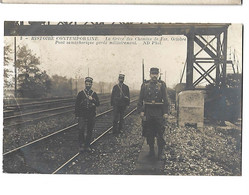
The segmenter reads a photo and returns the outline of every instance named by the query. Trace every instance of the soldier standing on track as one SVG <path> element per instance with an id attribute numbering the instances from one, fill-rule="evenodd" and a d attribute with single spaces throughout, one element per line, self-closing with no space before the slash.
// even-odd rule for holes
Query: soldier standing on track
<path id="1" fill-rule="evenodd" d="M 130 103 L 130 97 L 129 88 L 128 86 L 124 84 L 124 79 L 125 75 L 123 74 L 119 74 L 119 79 L 118 77 L 119 82 L 118 84 L 114 86 L 112 91 L 111 98 L 111 106 L 113 106 L 113 111 L 114 109 L 113 116 L 113 133 L 116 134 L 120 133 L 123 127 L 124 119 L 124 112 L 126 108 Z M 118 120 L 119 122 L 119 127 L 118 124 Z"/>
<path id="2" fill-rule="evenodd" d="M 79 137 L 80 151 L 82 152 L 84 151 L 91 152 L 90 144 L 92 139 L 92 132 L 95 125 L 96 107 L 100 105 L 98 97 L 96 93 L 92 90 L 91 89 L 93 83 L 93 79 L 90 77 L 86 77 L 85 80 L 85 89 L 81 91 L 78 93 L 75 105 L 75 114 L 78 119 Z"/>
<path id="3" fill-rule="evenodd" d="M 163 121 L 167 119 L 168 115 L 169 108 L 169 104 L 167 95 L 167 91 L 165 82 L 158 80 L 159 74 L 159 68 L 150 68 L 150 75 L 151 79 L 143 83 L 141 87 L 140 95 L 138 105 L 138 110 L 143 121 L 142 123 L 143 127 L 143 134 L 147 139 L 147 143 L 150 148 L 149 157 L 155 157 L 155 153 L 154 148 L 155 137 L 157 137 L 158 151 L 158 159 L 161 160 L 162 151 L 165 144 L 165 140 L 163 138 L 163 134 L 165 129 Z"/>

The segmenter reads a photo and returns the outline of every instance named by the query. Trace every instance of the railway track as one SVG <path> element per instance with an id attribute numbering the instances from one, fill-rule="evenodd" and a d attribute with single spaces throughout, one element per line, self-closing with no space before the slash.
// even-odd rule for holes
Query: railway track
<path id="1" fill-rule="evenodd" d="M 15 171 L 18 166 L 13 167 L 13 163 L 18 159 L 22 159 L 23 164 L 17 172 L 26 172 L 49 173 L 56 173 L 55 170 L 61 170 L 57 167 L 62 167 L 62 161 L 64 165 L 68 160 L 68 156 L 72 157 L 72 153 L 77 154 L 79 148 L 78 143 L 78 136 L 77 123 L 59 130 L 53 133 L 11 150 L 7 151 L 3 153 L 4 165 L 4 172 Z M 96 116 L 96 124 L 93 133 L 94 141 L 90 144 L 93 144 L 106 134 L 112 129 L 112 108 L 101 113 Z M 135 107 L 136 100 L 133 100 L 128 110 L 130 112 L 125 116 L 127 117 L 136 110 Z M 19 170 L 25 167 L 24 170 Z M 26 165 L 29 165 L 27 169 Z M 26 171 L 31 170 L 33 171 Z"/>
<path id="2" fill-rule="evenodd" d="M 4 109 L 22 109 L 35 107 L 40 106 L 53 104 L 58 103 L 69 102 L 73 102 L 75 101 L 75 97 L 71 96 L 69 97 L 64 97 L 48 99 L 32 100 L 31 100 L 28 102 L 24 102 L 18 103 L 18 101 L 17 100 L 15 104 L 4 104 Z M 110 94 L 99 94 L 99 98 L 105 98 L 110 96 Z"/>
<path id="3" fill-rule="evenodd" d="M 80 152 L 75 153 L 77 154 L 72 155 L 72 157 L 71 157 L 65 162 L 61 165 L 55 170 L 51 173 L 54 174 L 59 173 L 60 171 L 66 167 L 67 167 L 68 164 L 77 158 L 80 154 Z M 93 140 L 90 144 L 91 146 L 101 139 L 103 137 L 112 130 L 113 126 L 110 126 L 110 127 L 102 131 L 104 132 L 102 133 Z M 137 108 L 135 108 L 133 109 L 125 115 L 124 119 L 125 119 L 137 110 Z"/>
<path id="4" fill-rule="evenodd" d="M 4 108 L 13 106 L 17 106 L 17 104 L 18 102 L 18 105 L 27 104 L 39 103 L 43 102 L 47 102 L 55 100 L 55 101 L 58 100 L 74 98 L 74 96 L 62 96 L 64 97 L 59 97 L 45 98 L 29 99 L 13 98 L 8 98 L 4 97 L 3 104 L 4 102 Z M 14 102 L 16 103 L 13 103 Z"/>
<path id="5" fill-rule="evenodd" d="M 75 100 L 76 99 L 72 97 L 72 98 L 57 99 L 53 100 L 38 101 L 25 103 L 17 104 L 4 105 L 4 109 L 15 109 L 13 110 L 28 108 L 37 106 L 46 105 L 53 104 L 55 103 L 70 102 Z"/>
<path id="6" fill-rule="evenodd" d="M 45 109 L 44 111 L 51 109 L 55 109 L 61 107 L 62 109 L 66 106 L 73 106 L 73 105 L 75 102 L 75 98 L 64 98 L 66 99 L 52 100 L 48 101 L 34 102 L 22 104 L 10 105 L 4 108 L 4 113 L 7 112 L 11 112 L 12 110 L 12 113 L 7 116 L 3 115 L 5 116 L 4 119 L 7 120 L 14 119 L 22 116 L 34 114 L 35 114 L 42 110 L 40 109 Z M 101 99 L 105 99 L 107 100 L 110 96 L 110 94 L 100 94 L 99 97 Z"/>
<path id="7" fill-rule="evenodd" d="M 21 114 L 4 118 L 4 127 L 9 127 L 13 126 L 22 125 L 28 123 L 37 121 L 56 116 L 64 114 L 73 112 L 74 110 L 74 104 L 71 105 L 59 107 L 43 110 L 41 110 L 33 112 Z M 104 99 L 106 100 L 101 100 L 102 105 L 103 104 L 105 104 L 109 103 L 109 99 Z M 35 118 L 33 117 L 38 115 L 42 115 L 42 116 Z M 11 121 L 9 120 L 15 120 L 14 123 Z M 65 110 L 66 108 L 66 111 L 61 112 L 62 111 L 60 110 Z M 57 111 L 61 111 L 59 112 Z M 44 115 L 45 113 L 45 117 Z M 57 113 L 54 113 L 55 112 Z"/>
<path id="8" fill-rule="evenodd" d="M 43 110 L 39 110 L 34 112 L 25 113 L 17 115 L 6 117 L 4 119 L 4 127 L 7 128 L 15 126 L 20 126 L 29 123 L 42 120 L 48 118 L 65 114 L 69 113 L 73 113 L 75 104 L 71 104 L 71 105 L 64 106 L 53 108 Z M 100 100 L 103 105 L 107 104 L 110 102 L 109 97 Z M 38 115 L 43 115 L 38 117 L 33 117 Z M 62 111 L 61 113 L 61 110 L 65 110 L 66 108 L 66 111 Z M 16 121 L 13 121 L 14 120 Z"/>
<path id="9" fill-rule="evenodd" d="M 49 100 L 37 102 L 32 102 L 20 104 L 16 103 L 14 106 L 14 104 L 10 105 L 6 105 L 5 104 L 3 113 L 4 115 L 4 119 L 6 120 L 11 119 L 17 115 L 24 114 L 31 112 L 35 112 L 40 110 L 43 109 L 56 108 L 54 107 L 64 106 L 72 104 L 75 100 L 75 98 L 65 98 L 63 99 Z"/>

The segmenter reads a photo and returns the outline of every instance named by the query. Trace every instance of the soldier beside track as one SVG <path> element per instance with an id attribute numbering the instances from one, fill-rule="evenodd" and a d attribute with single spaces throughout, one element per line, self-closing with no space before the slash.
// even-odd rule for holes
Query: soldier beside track
<path id="1" fill-rule="evenodd" d="M 111 98 L 111 106 L 113 106 L 113 134 L 117 134 L 120 133 L 123 127 L 124 121 L 124 113 L 126 108 L 130 103 L 130 97 L 129 88 L 128 86 L 124 84 L 124 79 L 125 75 L 123 74 L 119 74 L 119 79 L 118 77 L 119 83 L 114 86 L 112 91 Z M 119 124 L 118 126 L 118 122 L 119 120 Z"/>
<path id="2" fill-rule="evenodd" d="M 162 151 L 165 144 L 165 139 L 164 141 L 163 134 L 165 129 L 164 124 L 164 120 L 168 118 L 169 105 L 166 86 L 165 82 L 158 80 L 159 74 L 159 68 L 150 68 L 150 75 L 151 79 L 143 83 L 141 87 L 140 95 L 138 105 L 138 110 L 142 119 L 143 131 L 143 136 L 145 136 L 147 140 L 147 144 L 150 146 L 149 156 L 153 158 L 155 157 L 155 153 L 154 148 L 155 137 L 157 137 L 158 151 L 158 159 L 161 160 Z"/>
<path id="3" fill-rule="evenodd" d="M 98 96 L 97 95 L 91 88 L 93 83 L 93 79 L 90 77 L 86 77 L 85 80 L 85 89 L 81 91 L 78 93 L 75 105 L 75 114 L 78 119 L 79 137 L 80 151 L 82 152 L 84 151 L 91 152 L 90 144 L 92 139 L 92 132 L 95 125 L 96 107 L 100 105 Z"/>

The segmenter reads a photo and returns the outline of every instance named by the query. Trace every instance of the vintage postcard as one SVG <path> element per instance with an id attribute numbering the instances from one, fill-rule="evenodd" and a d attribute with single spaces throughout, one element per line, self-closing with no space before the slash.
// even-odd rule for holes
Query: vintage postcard
<path id="1" fill-rule="evenodd" d="M 144 23 L 66 22 L 29 21 L 5 21 L 4 26 L 4 46 L 3 149 L 3 172 L 8 173 L 71 174 L 157 175 L 241 176 L 242 172 L 242 95 L 242 76 L 243 72 L 242 59 L 243 25 L 226 23 Z"/>
<path id="2" fill-rule="evenodd" d="M 2 0 L 3 3 L 45 3 L 49 4 L 50 3 L 55 4 L 59 3 L 72 4 L 204 4 L 202 5 L 209 4 L 214 4 L 212 5 L 219 4 L 231 4 L 238 5 L 242 3 L 242 0 L 120 0 L 122 1 L 118 0 Z"/>

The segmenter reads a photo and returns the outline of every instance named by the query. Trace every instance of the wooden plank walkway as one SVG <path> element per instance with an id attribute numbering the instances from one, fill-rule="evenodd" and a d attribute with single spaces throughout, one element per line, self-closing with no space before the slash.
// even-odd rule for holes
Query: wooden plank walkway
<path id="1" fill-rule="evenodd" d="M 134 172 L 135 175 L 162 175 L 163 173 L 163 171 L 164 161 L 161 161 L 157 160 L 157 153 L 158 149 L 157 147 L 157 143 L 155 143 L 155 158 L 152 158 L 148 156 L 149 152 L 149 147 L 147 144 L 146 139 L 144 139 L 143 145 L 138 158 L 135 171 Z"/>

